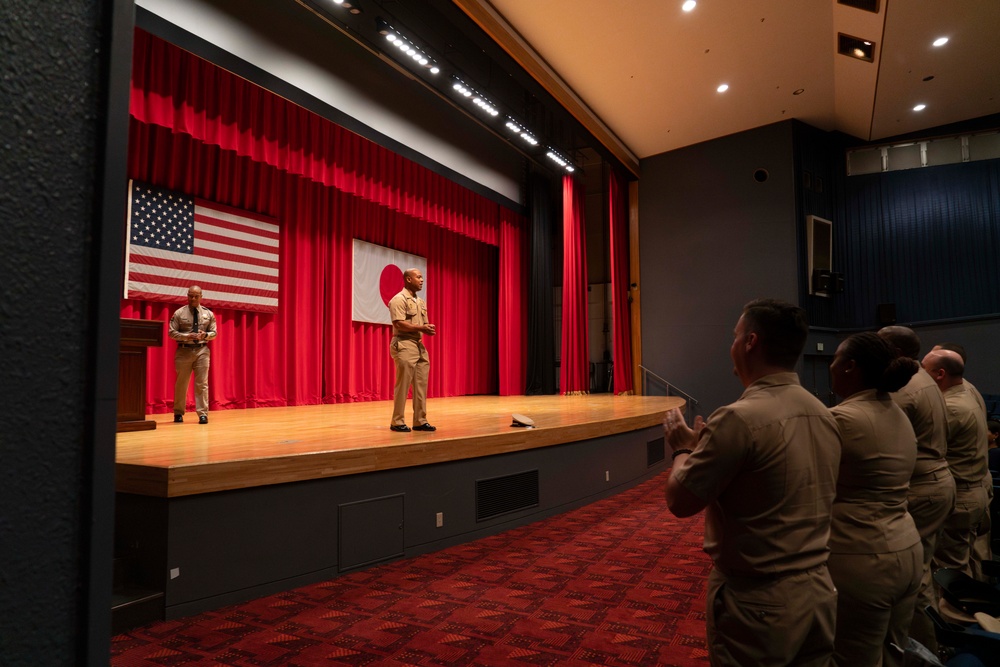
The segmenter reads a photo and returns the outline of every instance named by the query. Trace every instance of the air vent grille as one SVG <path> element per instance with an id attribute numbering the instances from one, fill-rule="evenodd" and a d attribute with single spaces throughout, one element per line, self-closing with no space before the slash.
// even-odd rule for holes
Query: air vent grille
<path id="1" fill-rule="evenodd" d="M 538 506 L 539 502 L 539 470 L 532 470 L 524 472 L 490 479 L 476 481 L 476 521 L 484 521 L 502 515 Z"/>
<path id="2" fill-rule="evenodd" d="M 878 14 L 879 10 L 879 0 L 838 0 L 838 4 Z"/>
<path id="3" fill-rule="evenodd" d="M 647 467 L 651 467 L 661 462 L 665 459 L 665 441 L 663 437 L 661 437 L 647 442 Z"/>

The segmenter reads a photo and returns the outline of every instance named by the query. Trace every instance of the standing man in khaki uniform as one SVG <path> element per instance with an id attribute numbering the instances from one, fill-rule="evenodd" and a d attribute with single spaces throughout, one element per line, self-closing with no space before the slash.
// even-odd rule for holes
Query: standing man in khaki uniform
<path id="1" fill-rule="evenodd" d="M 985 415 L 978 399 L 963 382 L 964 366 L 960 354 L 946 350 L 933 350 L 924 357 L 922 365 L 935 381 L 943 393 L 947 409 L 948 428 L 947 437 L 948 444 L 947 459 L 956 484 L 956 500 L 954 509 L 945 522 L 934 557 L 934 568 L 959 569 L 972 576 L 970 558 L 976 538 L 976 529 L 983 520 L 983 514 L 989 510 L 985 479 L 989 474 L 987 461 L 988 435 Z"/>
<path id="2" fill-rule="evenodd" d="M 422 342 L 422 334 L 435 335 L 436 326 L 428 323 L 426 303 L 416 295 L 422 289 L 424 280 L 420 269 L 411 268 L 404 272 L 404 289 L 390 300 L 388 305 L 393 328 L 393 336 L 390 346 L 390 354 L 395 364 L 394 406 L 390 429 L 397 432 L 408 432 L 412 429 L 405 424 L 405 407 L 407 395 L 411 385 L 413 390 L 413 431 L 436 431 L 435 427 L 428 423 L 426 417 L 426 400 L 429 362 L 426 349 Z"/>
<path id="3" fill-rule="evenodd" d="M 955 505 L 955 483 L 947 462 L 947 410 L 943 395 L 930 375 L 922 367 L 902 389 L 889 395 L 908 417 L 917 438 L 917 456 L 907 495 L 907 507 L 920 535 L 923 552 L 923 569 L 916 607 L 910 627 L 910 636 L 932 650 L 936 650 L 937 644 L 933 625 L 923 610 L 928 606 L 937 607 L 932 577 L 932 560 L 944 522 Z M 878 335 L 894 346 L 901 356 L 918 361 L 921 345 L 920 339 L 912 329 L 900 326 L 889 326 L 879 330 Z"/>
<path id="4" fill-rule="evenodd" d="M 208 380 L 210 364 L 210 352 L 207 343 L 217 336 L 216 319 L 211 310 L 201 306 L 202 289 L 196 285 L 189 288 L 187 294 L 187 305 L 177 309 L 169 321 L 168 336 L 179 343 L 175 353 L 175 363 L 176 379 L 174 393 L 174 422 L 181 423 L 186 407 L 187 390 L 192 370 L 195 377 L 195 404 L 200 424 L 207 424 L 209 403 Z"/>
<path id="5" fill-rule="evenodd" d="M 981 581 L 990 582 L 990 577 L 983 572 L 982 562 L 993 560 L 991 544 L 991 513 L 988 509 L 992 504 L 994 494 L 992 475 L 987 475 L 984 479 L 984 486 L 987 493 L 988 507 L 980 524 L 976 530 L 977 535 L 970 559 L 973 577 Z M 946 342 L 934 346 L 933 350 L 950 350 L 959 354 L 966 369 L 968 368 L 968 358 L 964 346 L 960 344 Z M 982 394 L 963 374 L 963 383 L 968 391 L 972 393 L 984 414 L 989 416 Z"/>
<path id="6" fill-rule="evenodd" d="M 833 653 L 837 594 L 827 568 L 831 516 L 841 452 L 841 440 L 836 422 L 825 406 L 801 386 L 794 369 L 806 341 L 807 325 L 803 309 L 777 300 L 755 300 L 745 306 L 734 333 L 731 355 L 737 375 L 746 389 L 738 401 L 715 411 L 706 423 L 698 416 L 692 429 L 685 425 L 679 409 L 668 412 L 664 422 L 665 437 L 673 452 L 674 465 L 666 487 L 667 504 L 674 515 L 686 518 L 706 508 L 704 549 L 714 561 L 707 592 L 707 636 L 712 666 L 785 665 L 829 665 Z"/>

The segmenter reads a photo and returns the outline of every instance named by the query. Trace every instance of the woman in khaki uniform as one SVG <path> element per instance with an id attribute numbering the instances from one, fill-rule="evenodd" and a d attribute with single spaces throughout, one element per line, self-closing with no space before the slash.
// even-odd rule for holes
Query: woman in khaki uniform
<path id="1" fill-rule="evenodd" d="M 888 394 L 903 387 L 919 369 L 915 361 L 898 356 L 894 347 L 872 332 L 850 336 L 838 348 L 831 366 L 832 388 L 844 401 L 831 410 L 841 431 L 843 446 L 831 527 L 829 569 L 838 592 L 834 661 L 835 665 L 901 665 L 921 576 L 923 557 L 919 534 L 907 508 L 907 493 L 916 458 L 916 435 L 907 417 Z"/>

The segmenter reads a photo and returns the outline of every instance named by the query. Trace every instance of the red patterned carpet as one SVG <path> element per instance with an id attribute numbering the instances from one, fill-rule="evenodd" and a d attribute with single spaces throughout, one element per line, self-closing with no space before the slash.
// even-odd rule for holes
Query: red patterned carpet
<path id="1" fill-rule="evenodd" d="M 442 665 L 606 665 L 611 666 L 708 665 L 704 641 L 704 586 L 711 563 L 701 550 L 703 518 L 677 520 L 667 511 L 663 495 L 666 473 L 612 498 L 496 536 L 188 618 L 154 624 L 112 638 L 112 666 L 227 665 L 231 666 Z"/>

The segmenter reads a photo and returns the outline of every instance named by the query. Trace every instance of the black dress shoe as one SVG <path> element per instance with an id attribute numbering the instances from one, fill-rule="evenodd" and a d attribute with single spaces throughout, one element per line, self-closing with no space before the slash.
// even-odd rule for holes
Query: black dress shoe
<path id="1" fill-rule="evenodd" d="M 412 427 L 414 431 L 427 431 L 431 432 L 436 431 L 436 427 L 433 426 L 428 423 L 425 423 L 420 425 Z"/>
<path id="2" fill-rule="evenodd" d="M 183 421 L 183 415 L 179 414 L 174 414 L 173 421 L 175 423 L 182 423 Z"/>
<path id="3" fill-rule="evenodd" d="M 202 415 L 200 416 L 199 417 L 199 424 L 206 424 L 208 423 L 208 419 L 207 415 Z"/>
<path id="4" fill-rule="evenodd" d="M 397 432 L 409 432 L 412 430 L 408 426 L 404 425 L 391 425 L 390 430 Z"/>

